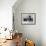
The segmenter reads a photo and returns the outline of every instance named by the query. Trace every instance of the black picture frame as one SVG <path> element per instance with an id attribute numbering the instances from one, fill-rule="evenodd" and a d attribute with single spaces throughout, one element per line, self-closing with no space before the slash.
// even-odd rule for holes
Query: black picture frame
<path id="1" fill-rule="evenodd" d="M 26 25 L 35 25 L 36 23 L 36 13 L 21 13 L 21 24 Z"/>

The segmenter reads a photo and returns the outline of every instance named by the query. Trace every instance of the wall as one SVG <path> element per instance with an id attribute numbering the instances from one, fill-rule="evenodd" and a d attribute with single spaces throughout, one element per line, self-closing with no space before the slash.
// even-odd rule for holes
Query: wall
<path id="1" fill-rule="evenodd" d="M 46 0 L 42 0 L 41 3 L 41 37 L 42 39 L 41 38 L 42 42 L 42 46 L 46 46 Z"/>
<path id="2" fill-rule="evenodd" d="M 14 21 L 15 27 L 15 29 L 19 30 L 18 31 L 18 32 L 22 32 L 23 33 L 23 37 L 26 38 L 30 39 L 35 41 L 36 46 L 41 46 L 41 0 L 23 0 L 16 8 L 16 5 L 14 5 L 13 10 L 15 22 Z M 21 13 L 36 13 L 36 25 L 22 25 L 21 22 Z M 19 1 L 18 0 L 18 2 L 19 2 Z"/>
<path id="3" fill-rule="evenodd" d="M 0 0 L 0 27 L 6 27 L 10 29 L 12 29 L 12 8 L 13 4 L 17 1 L 15 0 Z"/>

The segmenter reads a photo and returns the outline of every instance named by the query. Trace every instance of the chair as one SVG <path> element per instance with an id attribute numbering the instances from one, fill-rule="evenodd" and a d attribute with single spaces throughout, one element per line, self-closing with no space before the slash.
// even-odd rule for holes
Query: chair
<path id="1" fill-rule="evenodd" d="M 22 44 L 22 33 L 15 33 L 15 38 L 16 46 L 21 46 Z"/>
<path id="2" fill-rule="evenodd" d="M 35 43 L 31 40 L 26 40 L 25 42 L 25 46 L 35 46 Z"/>

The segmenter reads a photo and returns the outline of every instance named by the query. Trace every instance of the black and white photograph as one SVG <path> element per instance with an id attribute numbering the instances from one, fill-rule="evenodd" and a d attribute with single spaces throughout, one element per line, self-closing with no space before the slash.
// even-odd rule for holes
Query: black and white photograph
<path id="1" fill-rule="evenodd" d="M 21 23 L 24 24 L 28 24 L 26 25 L 30 24 L 32 25 L 36 24 L 36 13 L 21 13 Z"/>

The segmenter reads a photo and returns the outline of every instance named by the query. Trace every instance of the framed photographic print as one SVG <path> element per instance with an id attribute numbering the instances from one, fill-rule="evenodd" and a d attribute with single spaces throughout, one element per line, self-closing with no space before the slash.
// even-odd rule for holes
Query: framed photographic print
<path id="1" fill-rule="evenodd" d="M 24 24 L 32 25 L 36 24 L 36 13 L 21 13 L 21 23 Z"/>

